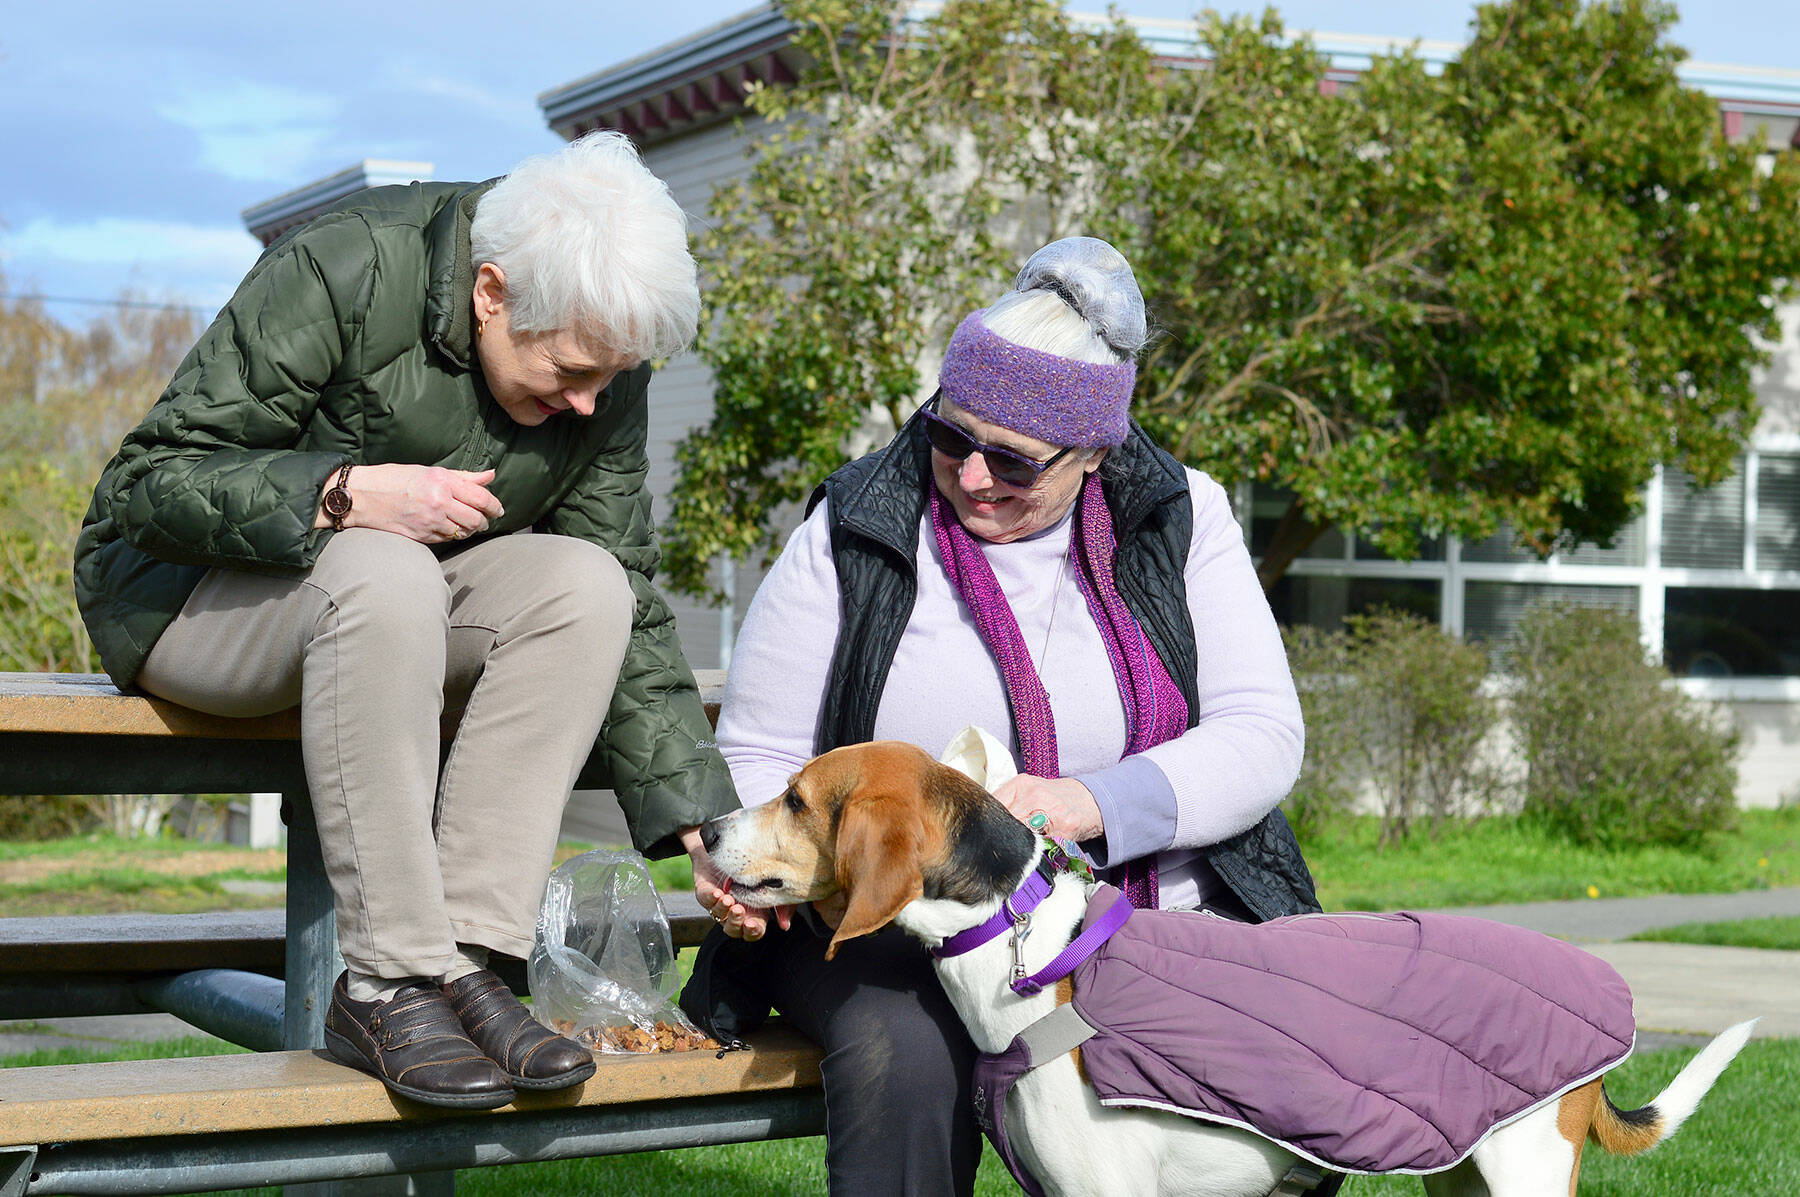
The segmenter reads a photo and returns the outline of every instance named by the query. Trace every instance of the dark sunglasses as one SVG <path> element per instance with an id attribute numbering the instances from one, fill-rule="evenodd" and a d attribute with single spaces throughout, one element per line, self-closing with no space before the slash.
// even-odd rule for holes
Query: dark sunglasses
<path id="1" fill-rule="evenodd" d="M 1029 489 L 1037 482 L 1041 474 L 1070 452 L 1073 447 L 1066 447 L 1041 462 L 1009 449 L 979 442 L 958 425 L 937 413 L 940 397 L 935 395 L 920 414 L 924 417 L 926 435 L 931 448 L 958 463 L 978 451 L 982 454 L 989 473 L 1000 482 L 1018 489 Z"/>

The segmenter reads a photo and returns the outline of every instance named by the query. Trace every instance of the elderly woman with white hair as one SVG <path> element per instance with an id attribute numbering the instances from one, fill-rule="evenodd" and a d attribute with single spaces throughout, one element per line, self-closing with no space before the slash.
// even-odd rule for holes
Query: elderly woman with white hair
<path id="1" fill-rule="evenodd" d="M 450 1107 L 493 1108 L 523 1089 L 560 1089 L 593 1074 L 590 1052 L 540 1026 L 487 967 L 489 952 L 527 956 L 566 800 L 590 752 L 605 760 L 639 846 L 652 856 L 692 851 L 703 900 L 717 895 L 695 828 L 738 804 L 664 602 L 650 582 L 657 559 L 645 486 L 648 360 L 676 352 L 694 335 L 699 303 L 683 212 L 622 136 L 597 133 L 485 184 L 426 183 L 364 191 L 271 245 L 100 477 L 76 550 L 75 579 L 83 618 L 113 680 L 217 715 L 252 716 L 300 705 L 302 752 L 346 963 L 325 1022 L 329 1050 L 410 1098 Z M 463 712 L 440 769 L 440 714 Z"/>
<path id="2" fill-rule="evenodd" d="M 995 794 L 1021 821 L 1078 844 L 1138 906 L 1207 909 L 1254 922 L 1318 908 L 1310 875 L 1278 806 L 1298 773 L 1304 734 L 1282 644 L 1223 489 L 1154 445 L 1129 416 L 1137 353 L 1148 338 L 1144 305 L 1128 261 L 1106 242 L 1080 236 L 1053 243 L 1031 257 L 1008 294 L 962 320 L 947 346 L 936 393 L 886 447 L 836 471 L 814 494 L 810 511 L 753 601 L 735 649 L 718 735 L 739 792 L 750 805 L 776 798 L 807 758 L 838 746 L 878 739 L 907 740 L 939 756 L 964 725 L 978 724 L 1008 741 L 1022 771 Z M 773 1006 L 826 1049 L 827 1161 L 833 1194 L 968 1193 L 979 1153 L 968 1080 L 974 1053 L 922 950 L 895 927 L 842 944 L 834 962 L 823 961 L 831 910 L 767 914 L 724 896 L 713 905 L 724 926 L 705 946 L 683 1006 L 723 1032 L 745 1028 Z"/>

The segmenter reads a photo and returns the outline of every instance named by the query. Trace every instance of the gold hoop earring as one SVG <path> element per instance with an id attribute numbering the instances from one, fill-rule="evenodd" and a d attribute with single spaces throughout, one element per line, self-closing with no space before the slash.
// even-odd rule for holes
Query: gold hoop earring
<path id="1" fill-rule="evenodd" d="M 479 336 L 485 334 L 487 322 L 484 318 L 483 320 L 478 321 L 477 334 Z"/>

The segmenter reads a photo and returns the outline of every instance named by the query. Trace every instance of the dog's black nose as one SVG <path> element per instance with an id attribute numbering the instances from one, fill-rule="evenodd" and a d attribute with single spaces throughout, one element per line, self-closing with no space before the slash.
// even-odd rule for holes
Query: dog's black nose
<path id="1" fill-rule="evenodd" d="M 720 838 L 720 834 L 716 825 L 718 820 L 710 820 L 700 826 L 700 834 L 704 848 L 710 853 L 714 850 Z"/>

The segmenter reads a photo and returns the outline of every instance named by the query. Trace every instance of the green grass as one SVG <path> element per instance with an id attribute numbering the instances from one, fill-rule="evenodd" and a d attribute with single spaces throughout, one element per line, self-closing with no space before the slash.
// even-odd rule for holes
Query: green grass
<path id="1" fill-rule="evenodd" d="M 672 857 L 647 862 L 652 880 L 659 892 L 666 895 L 672 891 L 689 891 L 693 889 L 691 859 L 683 854 Z M 565 840 L 560 842 L 556 854 L 556 860 L 559 865 L 570 857 L 603 845 L 597 845 Z M 618 850 L 626 846 L 608 846 Z"/>
<path id="2" fill-rule="evenodd" d="M 1728 892 L 1800 885 L 1800 807 L 1741 812 L 1737 828 L 1714 836 L 1702 851 L 1653 848 L 1624 852 L 1576 847 L 1516 818 L 1500 817 L 1448 828 L 1436 837 L 1420 830 L 1399 846 L 1377 847 L 1378 821 L 1372 817 L 1343 818 L 1302 845 L 1325 909 L 1396 909 L 1677 893 Z"/>
<path id="3" fill-rule="evenodd" d="M 1792 1110 L 1800 1099 L 1800 1040 L 1757 1040 L 1749 1044 L 1678 1133 L 1649 1154 L 1633 1158 L 1611 1157 L 1591 1146 L 1584 1154 L 1580 1188 L 1581 1197 L 1736 1197 L 1740 1195 L 1800 1193 L 1800 1139 L 1793 1134 Z M 1607 1089 L 1617 1104 L 1628 1109 L 1649 1102 L 1694 1054 L 1696 1049 L 1676 1049 L 1636 1055 L 1608 1076 Z M 1417 1180 L 1397 1177 L 1355 1177 L 1342 1190 L 1347 1197 L 1417 1196 Z"/>
<path id="4" fill-rule="evenodd" d="M 152 913 L 181 913 L 282 905 L 281 896 L 228 893 L 221 883 L 231 879 L 285 880 L 285 870 L 255 871 L 236 869 L 194 876 L 175 876 L 128 865 L 64 871 L 28 882 L 0 885 L 0 918 L 123 912 Z"/>
<path id="5" fill-rule="evenodd" d="M 1800 951 L 1800 916 L 1773 916 L 1712 923 L 1692 923 L 1654 929 L 1632 936 L 1634 940 L 1752 948 L 1770 950 Z"/>
<path id="6" fill-rule="evenodd" d="M 149 838 L 126 838 L 99 832 L 84 835 L 37 841 L 0 840 L 0 862 L 93 853 L 124 854 L 143 857 L 165 857 L 185 855 L 196 852 L 242 852 L 243 846 L 183 839 L 172 834 Z"/>
<path id="7" fill-rule="evenodd" d="M 692 1149 L 457 1172 L 456 1192 L 484 1197 L 565 1197 L 572 1193 L 603 1193 L 610 1197 L 791 1197 L 826 1193 L 823 1139 L 813 1138 Z M 977 1197 L 1016 1197 L 1019 1190 L 990 1146 L 985 1150 L 974 1188 Z"/>

